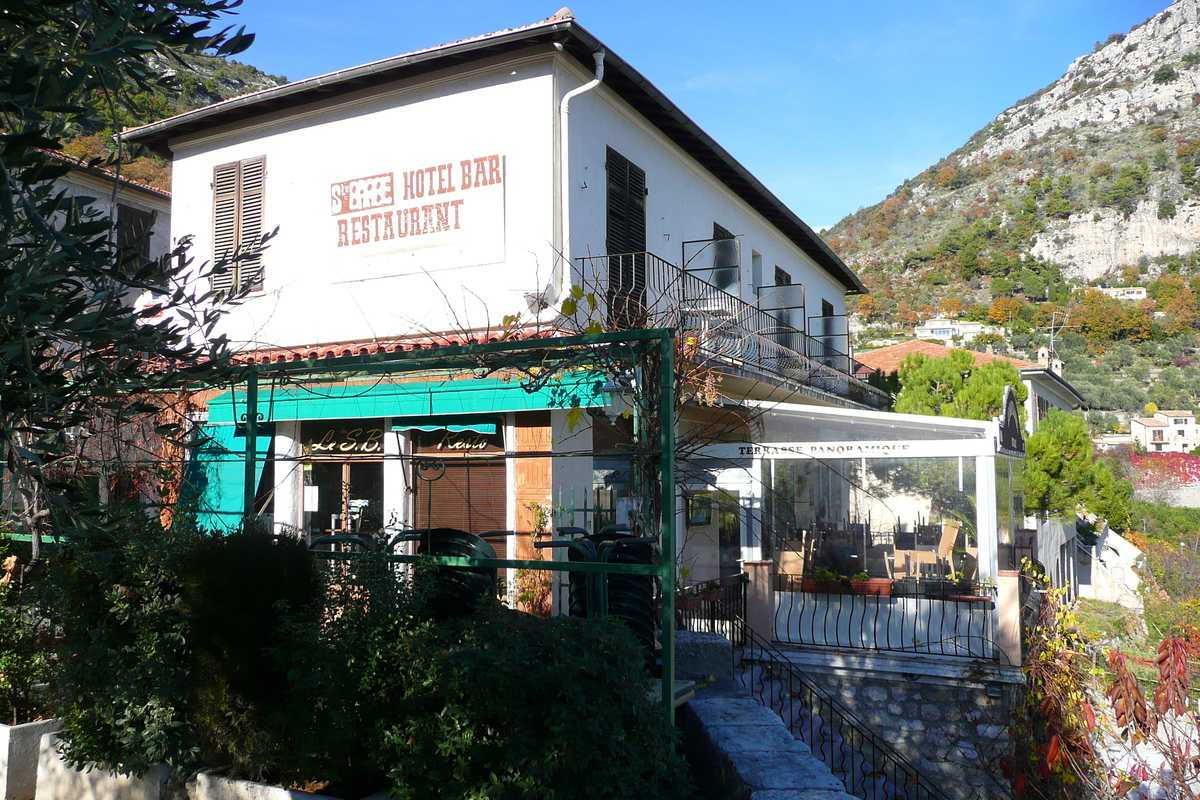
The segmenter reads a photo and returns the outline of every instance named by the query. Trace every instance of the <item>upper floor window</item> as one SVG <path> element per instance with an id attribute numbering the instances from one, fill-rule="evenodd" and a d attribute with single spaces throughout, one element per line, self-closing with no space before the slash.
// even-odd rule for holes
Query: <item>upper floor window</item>
<path id="1" fill-rule="evenodd" d="M 117 205 L 117 215 L 116 240 L 121 270 L 128 274 L 132 274 L 142 267 L 150 258 L 150 241 L 152 234 L 153 213 L 122 204 Z"/>
<path id="2" fill-rule="evenodd" d="M 214 270 L 212 276 L 212 289 L 222 291 L 261 290 L 263 283 L 262 255 L 260 249 L 263 232 L 263 216 L 265 189 L 265 155 L 253 158 L 214 167 L 213 189 L 214 193 Z"/>
<path id="3" fill-rule="evenodd" d="M 792 276 L 785 270 L 775 265 L 774 272 L 774 281 L 776 286 L 787 286 L 792 285 Z"/>

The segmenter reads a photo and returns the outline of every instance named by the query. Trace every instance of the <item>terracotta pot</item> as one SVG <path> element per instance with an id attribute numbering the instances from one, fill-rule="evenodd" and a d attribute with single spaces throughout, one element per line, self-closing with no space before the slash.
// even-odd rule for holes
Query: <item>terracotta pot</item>
<path id="1" fill-rule="evenodd" d="M 813 580 L 806 579 L 801 581 L 801 591 L 806 593 L 829 594 L 838 594 L 842 593 L 842 587 L 840 583 L 819 583 Z"/>
<path id="2" fill-rule="evenodd" d="M 676 603 L 676 607 L 681 610 L 693 610 L 699 608 L 701 604 L 701 598 L 696 596 L 682 596 L 677 598 Z"/>
<path id="3" fill-rule="evenodd" d="M 873 596 L 890 597 L 892 593 L 892 580 L 885 578 L 872 578 L 865 581 L 851 581 L 852 594 Z"/>

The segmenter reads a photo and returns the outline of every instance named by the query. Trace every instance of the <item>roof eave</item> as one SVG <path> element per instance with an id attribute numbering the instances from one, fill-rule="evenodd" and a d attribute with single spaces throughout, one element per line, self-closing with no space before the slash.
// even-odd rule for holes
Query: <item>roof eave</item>
<path id="1" fill-rule="evenodd" d="M 1040 366 L 1023 368 L 1020 371 L 1021 376 L 1025 377 L 1027 373 L 1031 374 L 1035 373 L 1047 375 L 1052 381 L 1056 383 L 1073 398 L 1077 406 L 1082 407 L 1086 405 L 1086 401 L 1082 396 L 1065 378 L 1049 368 Z"/>
<path id="2" fill-rule="evenodd" d="M 123 132 L 120 137 L 127 142 L 144 145 L 157 154 L 170 158 L 169 139 L 242 120 L 315 102 L 323 97 L 441 68 L 447 60 L 470 60 L 542 42 L 555 42 L 587 69 L 592 69 L 592 55 L 603 43 L 572 19 L 555 20 L 444 45 L 304 80 L 240 97 Z M 865 285 L 813 230 L 638 71 L 606 48 L 605 84 L 724 183 L 853 294 L 867 293 Z"/>

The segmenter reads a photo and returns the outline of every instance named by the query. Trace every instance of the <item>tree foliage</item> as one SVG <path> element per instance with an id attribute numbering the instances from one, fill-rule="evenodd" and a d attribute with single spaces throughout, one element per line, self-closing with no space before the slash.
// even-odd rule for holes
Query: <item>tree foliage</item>
<path id="1" fill-rule="evenodd" d="M 1061 515 L 1073 514 L 1078 505 L 1108 520 L 1113 528 L 1129 529 L 1132 484 L 1116 476 L 1105 461 L 1096 459 L 1089 429 L 1083 417 L 1052 408 L 1026 443 L 1025 486 L 1025 512 Z"/>
<path id="2" fill-rule="evenodd" d="M 162 261 L 143 264 L 124 258 L 116 246 L 115 221 L 97 212 L 90 198 L 66 195 L 57 182 L 74 167 L 56 155 L 74 130 L 103 128 L 101 104 L 111 120 L 132 91 L 171 88 L 171 80 L 150 67 L 147 59 L 208 51 L 222 56 L 246 48 L 253 38 L 239 31 L 209 32 L 209 24 L 234 8 L 238 0 L 9 0 L 0 16 L 0 44 L 6 54 L 0 72 L 0 287 L 0 456 L 6 469 L 4 492 L 17 508 L 19 528 L 34 535 L 33 562 L 37 562 L 43 533 L 71 534 L 93 523 L 69 479 L 82 430 L 103 416 L 118 421 L 158 410 L 152 394 L 190 377 L 216 378 L 228 356 L 225 339 L 209 337 L 216 317 L 204 294 L 185 288 L 178 278 L 189 268 L 183 247 Z M 132 301 L 148 290 L 157 293 L 158 307 L 137 311 Z"/>
<path id="3" fill-rule="evenodd" d="M 901 364 L 899 374 L 901 385 L 895 408 L 897 412 L 981 420 L 991 420 L 1002 412 L 1005 387 L 1012 386 L 1018 402 L 1023 403 L 1028 393 L 1015 367 L 1009 362 L 997 359 L 977 366 L 971 352 L 959 349 L 950 349 L 945 357 L 931 357 L 921 353 L 910 354 Z"/>

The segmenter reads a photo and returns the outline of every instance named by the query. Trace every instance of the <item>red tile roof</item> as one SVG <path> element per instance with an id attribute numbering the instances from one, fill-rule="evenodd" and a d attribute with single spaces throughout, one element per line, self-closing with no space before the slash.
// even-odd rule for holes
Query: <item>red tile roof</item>
<path id="1" fill-rule="evenodd" d="M 952 349 L 943 345 L 919 339 L 913 339 L 898 344 L 855 353 L 856 360 L 883 373 L 896 373 L 905 357 L 913 353 L 921 353 L 929 357 L 947 357 Z M 1018 369 L 1037 368 L 1041 365 L 1034 362 L 993 354 L 969 351 L 976 366 L 998 360 L 1008 362 Z"/>
<path id="2" fill-rule="evenodd" d="M 269 347 L 242 351 L 234 355 L 233 362 L 241 364 L 270 364 L 409 351 L 429 350 L 517 340 L 532 340 L 574 335 L 574 332 L 552 329 L 528 330 L 505 336 L 505 332 L 483 330 L 441 334 L 423 334 L 399 337 L 389 340 L 361 340 L 286 347 Z"/>
<path id="3" fill-rule="evenodd" d="M 121 184 L 169 199 L 172 197 L 170 192 L 123 176 L 119 176 L 111 170 L 100 166 L 94 166 L 87 161 L 67 154 L 60 151 L 48 150 L 41 150 L 44 154 L 71 165 L 77 170 L 95 175 L 118 182 Z"/>

